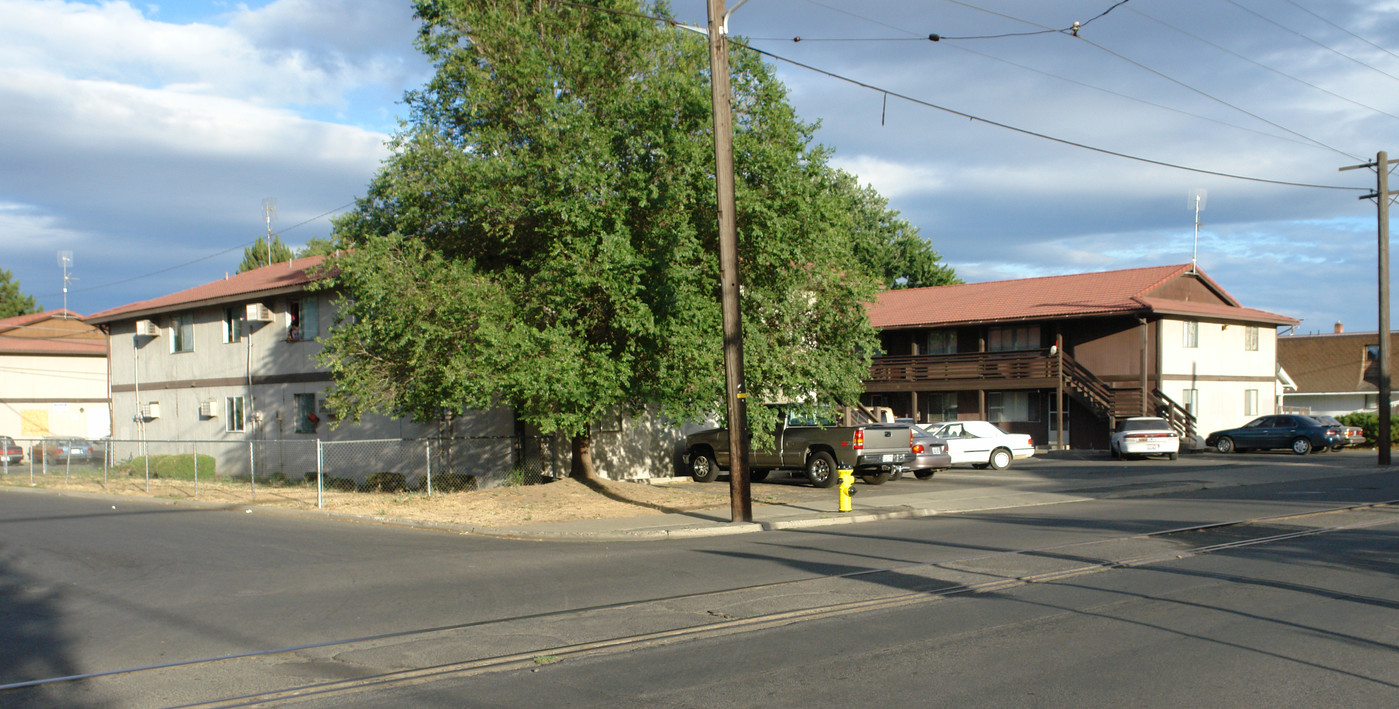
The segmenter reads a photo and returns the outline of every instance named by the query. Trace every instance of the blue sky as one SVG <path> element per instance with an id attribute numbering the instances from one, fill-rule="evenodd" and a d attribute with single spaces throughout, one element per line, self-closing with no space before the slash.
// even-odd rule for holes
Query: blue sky
<path id="1" fill-rule="evenodd" d="M 1182 263 L 1191 260 L 1194 213 L 1187 204 L 1191 189 L 1207 190 L 1199 239 L 1199 265 L 1244 304 L 1303 319 L 1301 332 L 1376 328 L 1376 208 L 1357 197 L 1375 185 L 1373 172 L 1337 169 L 1371 160 L 1382 149 L 1399 159 L 1399 0 L 1133 0 L 1113 8 L 1117 0 L 925 0 L 751 0 L 734 11 L 729 29 L 763 50 L 877 87 L 873 90 L 776 61 L 801 117 L 822 123 L 816 138 L 835 150 L 835 162 L 880 190 L 967 281 Z M 67 306 L 86 314 L 197 285 L 236 270 L 243 248 L 263 231 L 263 198 L 277 199 L 275 229 L 293 246 L 330 232 L 327 216 L 363 193 L 403 112 L 400 98 L 427 78 L 431 69 L 411 46 L 417 28 L 407 2 L 288 0 L 265 3 L 88 3 L 57 0 L 0 0 L 0 214 L 0 264 L 48 308 L 63 305 L 59 249 L 75 253 Z M 704 0 L 671 0 L 680 21 L 705 25 Z M 1228 178 L 1155 164 L 1162 163 L 1251 179 Z M 1083 23 L 1078 35 L 1039 30 L 1064 28 Z M 1261 180 L 1346 188 L 1293 187 Z"/>

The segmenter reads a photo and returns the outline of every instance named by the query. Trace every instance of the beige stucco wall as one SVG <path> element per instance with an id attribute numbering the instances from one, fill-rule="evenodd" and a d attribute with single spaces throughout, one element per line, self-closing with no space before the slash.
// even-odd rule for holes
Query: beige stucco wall
<path id="1" fill-rule="evenodd" d="M 1276 328 L 1266 326 L 1258 326 L 1258 348 L 1255 352 L 1245 348 L 1246 326 L 1242 324 L 1202 321 L 1198 323 L 1198 347 L 1185 347 L 1186 320 L 1164 319 L 1158 323 L 1161 358 L 1162 390 L 1179 403 L 1185 404 L 1185 389 L 1198 390 L 1197 429 L 1202 436 L 1212 431 L 1243 425 L 1257 415 L 1276 413 Z M 1245 412 L 1245 390 L 1257 390 L 1258 409 L 1256 415 Z"/>
<path id="2" fill-rule="evenodd" d="M 0 433 L 18 439 L 28 439 L 50 436 L 99 438 L 108 434 L 110 417 L 107 402 L 107 358 L 98 356 L 56 355 L 0 355 Z"/>

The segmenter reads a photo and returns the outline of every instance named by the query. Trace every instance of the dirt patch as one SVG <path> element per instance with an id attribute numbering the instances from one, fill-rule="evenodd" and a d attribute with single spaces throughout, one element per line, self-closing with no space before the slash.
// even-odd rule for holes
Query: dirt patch
<path id="1" fill-rule="evenodd" d="M 166 500 L 196 500 L 209 503 L 324 510 L 332 512 L 484 527 L 514 527 L 575 520 L 616 518 L 726 508 L 730 503 L 727 483 L 702 484 L 686 482 L 656 485 L 632 482 L 597 481 L 587 483 L 566 479 L 535 485 L 502 487 L 485 490 L 427 494 L 423 492 L 354 492 L 324 491 L 318 496 L 315 486 L 295 485 L 279 486 L 226 481 L 198 481 L 153 479 L 148 482 L 143 477 L 109 476 L 105 482 L 98 474 L 34 476 L 33 484 L 27 474 L 0 476 L 0 485 L 101 493 Z M 755 491 L 754 502 L 777 502 L 776 496 Z"/>

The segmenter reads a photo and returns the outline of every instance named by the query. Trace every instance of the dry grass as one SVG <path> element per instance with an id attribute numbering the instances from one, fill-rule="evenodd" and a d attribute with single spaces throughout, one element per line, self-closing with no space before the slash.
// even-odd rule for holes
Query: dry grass
<path id="1" fill-rule="evenodd" d="M 324 509 L 332 512 L 484 527 L 512 527 L 551 522 L 625 517 L 726 507 L 729 503 L 727 484 L 702 485 L 682 482 L 666 485 L 605 481 L 585 484 L 569 479 L 537 485 L 495 488 L 487 490 L 428 494 L 421 492 L 323 492 Z M 104 485 L 101 468 L 65 475 L 61 472 L 33 476 L 33 486 L 49 489 L 89 492 L 168 500 L 197 500 L 204 503 L 309 509 L 317 509 L 317 491 L 314 486 L 257 484 L 256 489 L 246 482 L 200 480 L 197 488 L 192 480 L 151 479 L 148 484 L 143 476 L 110 475 Z M 0 485 L 31 487 L 29 472 L 12 468 L 9 475 L 0 476 Z"/>

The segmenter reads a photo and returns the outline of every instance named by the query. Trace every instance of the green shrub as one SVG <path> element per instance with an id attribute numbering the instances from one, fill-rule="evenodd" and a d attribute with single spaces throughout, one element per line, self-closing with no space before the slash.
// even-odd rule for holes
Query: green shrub
<path id="1" fill-rule="evenodd" d="M 1335 417 L 1344 425 L 1360 427 L 1364 433 L 1367 444 L 1375 444 L 1378 439 L 1379 418 L 1378 413 L 1366 412 L 1357 412 Z M 1390 435 L 1391 445 L 1399 441 L 1399 422 L 1391 417 Z"/>
<path id="2" fill-rule="evenodd" d="M 477 478 L 473 475 L 450 473 L 439 475 L 434 475 L 431 480 L 433 492 L 445 492 L 468 491 L 477 490 Z M 419 480 L 419 489 L 426 490 L 427 486 L 426 476 Z"/>
<path id="3" fill-rule="evenodd" d="M 177 455 L 159 455 L 149 456 L 151 477 L 178 480 L 193 480 L 195 475 L 195 456 L 191 454 L 179 454 Z M 147 457 L 136 457 L 118 464 L 114 469 L 118 474 L 123 473 L 135 477 L 144 477 L 146 473 Z M 198 474 L 201 479 L 213 479 L 216 474 L 216 462 L 212 456 L 201 454 L 198 457 Z"/>
<path id="4" fill-rule="evenodd" d="M 360 491 L 371 492 L 375 491 L 382 492 L 400 492 L 408 489 L 405 476 L 401 473 L 379 472 L 369 476 L 364 485 L 360 487 Z"/>

